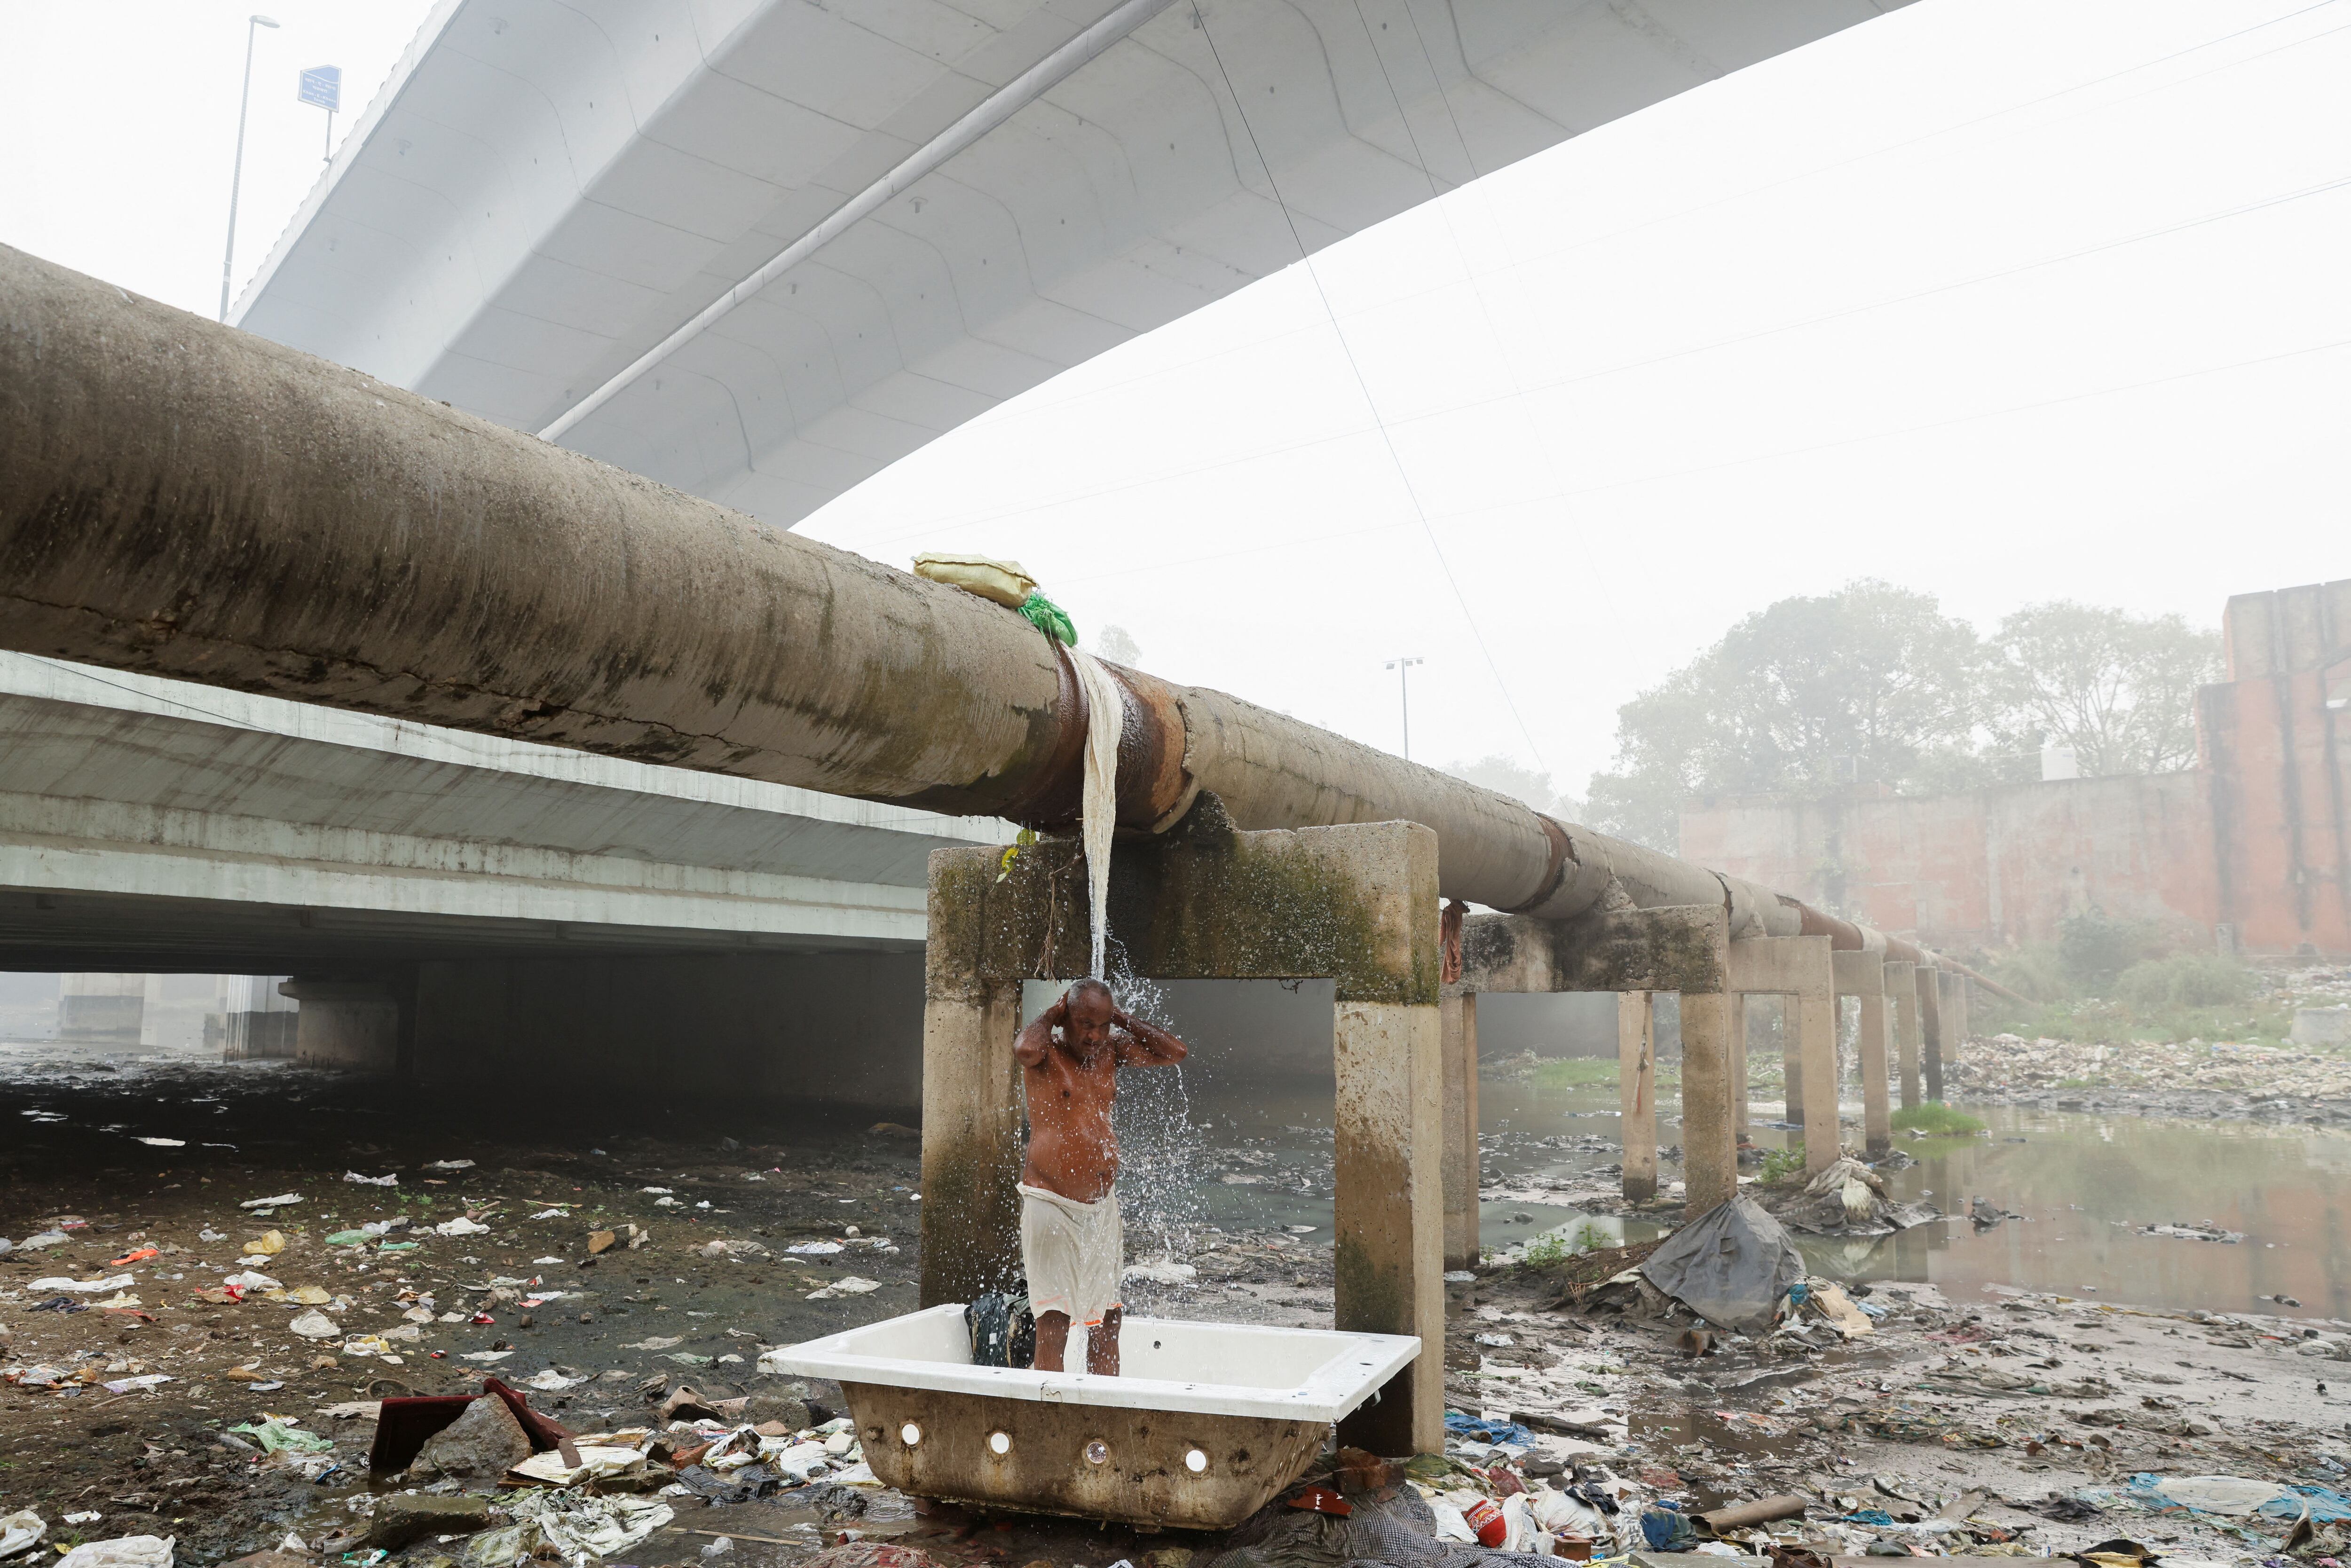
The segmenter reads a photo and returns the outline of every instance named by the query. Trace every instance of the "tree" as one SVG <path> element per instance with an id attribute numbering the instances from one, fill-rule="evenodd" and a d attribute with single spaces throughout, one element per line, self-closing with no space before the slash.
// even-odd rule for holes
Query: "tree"
<path id="1" fill-rule="evenodd" d="M 1617 767 L 1592 779 L 1593 825 L 1671 852 L 1677 845 L 1679 811 L 1687 799 L 1722 793 L 1769 793 L 1816 799 L 1858 783 L 1912 789 L 1971 779 L 1982 647 L 1970 625 L 1942 614 L 1933 596 L 1863 579 L 1832 595 L 1784 599 L 1739 622 L 1715 647 L 1619 709 Z"/>
<path id="2" fill-rule="evenodd" d="M 1992 641 L 1986 696 L 1994 750 L 2032 758 L 2048 742 L 2072 747 L 2084 776 L 2164 772 L 2190 767 L 2197 757 L 2193 701 L 2195 687 L 2218 680 L 2222 664 L 2219 633 L 2195 629 L 2179 615 L 2137 616 L 2115 610 L 2056 600 L 2027 607 L 2005 617 Z M 2029 766 L 2012 773 L 2036 778 Z"/>
<path id="3" fill-rule="evenodd" d="M 1095 638 L 1092 651 L 1099 658 L 1130 668 L 1140 668 L 1140 650 L 1132 635 L 1123 628 L 1115 624 L 1105 624 Z"/>
<path id="4" fill-rule="evenodd" d="M 1550 773 L 1530 769 L 1507 756 L 1490 755 L 1472 762 L 1453 762 L 1441 770 L 1458 779 L 1518 800 L 1534 810 L 1563 821 L 1578 821 L 1582 814 L 1583 803 L 1553 789 Z"/>

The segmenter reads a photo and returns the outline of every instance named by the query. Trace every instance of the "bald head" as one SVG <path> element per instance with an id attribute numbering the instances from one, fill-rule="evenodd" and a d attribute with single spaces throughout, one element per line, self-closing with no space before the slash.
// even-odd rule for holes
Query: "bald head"
<path id="1" fill-rule="evenodd" d="M 1111 1032 L 1118 1013 L 1111 990 L 1102 980 L 1090 977 L 1078 980 L 1066 989 L 1063 1000 L 1063 1036 L 1072 1047 L 1085 1053 L 1110 1046 Z"/>

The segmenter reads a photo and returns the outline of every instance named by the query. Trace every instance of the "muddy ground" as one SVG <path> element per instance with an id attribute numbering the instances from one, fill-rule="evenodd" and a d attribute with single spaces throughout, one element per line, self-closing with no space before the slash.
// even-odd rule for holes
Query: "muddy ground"
<path id="1" fill-rule="evenodd" d="M 316 1562 L 348 1546 L 373 1497 L 408 1483 L 366 1475 L 371 1422 L 321 1412 L 396 1392 L 471 1392 L 492 1371 L 576 1433 L 647 1423 L 660 1397 L 684 1382 L 707 1397 L 800 1398 L 820 1421 L 840 1393 L 758 1374 L 758 1352 L 913 1309 L 920 1196 L 916 1140 L 904 1129 L 788 1119 L 732 1107 L 510 1103 L 262 1065 L 148 1065 L 19 1070 L 0 1084 L 0 1234 L 21 1245 L 0 1267 L 0 1513 L 30 1507 L 49 1523 L 49 1546 L 144 1532 L 176 1536 L 184 1561 L 214 1563 L 296 1537 Z M 1685 1325 L 1558 1307 L 1559 1270 L 1512 1269 L 1454 1286 L 1447 1396 L 1457 1409 L 1548 1425 L 1518 1469 L 1591 1463 L 1685 1506 L 1801 1490 L 1815 1521 L 1867 1508 L 1927 1516 L 1968 1500 L 1969 1534 L 1896 1537 L 2012 1555 L 2071 1550 L 2124 1534 L 2180 1559 L 2249 1560 L 2274 1554 L 2285 1526 L 2149 1513 L 2126 1500 L 2132 1473 L 2224 1474 L 2333 1486 L 2351 1467 L 2351 1378 L 2341 1327 L 2236 1316 L 2213 1321 L 2038 1297 L 1947 1302 L 1930 1287 L 1880 1285 L 1864 1301 L 1887 1314 L 1850 1342 L 1822 1323 L 1689 1358 L 1677 1344 Z M 750 1568 L 799 1559 L 847 1528 L 910 1538 L 943 1561 L 1095 1565 L 1217 1542 L 1050 1521 L 920 1517 L 893 1492 L 830 1487 L 724 1507 L 677 1497 L 675 1521 L 628 1552 L 633 1564 L 695 1563 L 721 1532 Z M 1329 1325 L 1329 1238 L 1271 1227 L 1187 1232 L 1190 1281 L 1133 1285 L 1132 1312 Z M 260 1456 L 227 1427 L 290 1416 L 334 1445 L 321 1459 Z M 40 1279 L 97 1281 L 129 1273 L 129 1284 L 80 1292 L 33 1286 Z M 465 1550 L 427 1537 L 400 1555 L 418 1563 Z M 1246 1171 L 1265 1157 L 1239 1146 L 1203 1156 Z M 403 1218 L 407 1227 L 336 1245 L 327 1238 Z M 250 1270 L 277 1282 L 234 1293 L 222 1282 Z M 292 1331 L 315 1313 L 334 1328 L 315 1339 Z M 247 1253 L 274 1229 L 282 1250 Z"/>

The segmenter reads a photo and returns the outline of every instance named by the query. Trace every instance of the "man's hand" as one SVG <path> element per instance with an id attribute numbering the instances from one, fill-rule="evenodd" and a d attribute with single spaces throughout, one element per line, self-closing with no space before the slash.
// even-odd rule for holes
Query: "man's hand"
<path id="1" fill-rule="evenodd" d="M 1055 1043 L 1054 1031 L 1067 1024 L 1067 1009 L 1064 1000 L 1057 999 L 1019 1032 L 1016 1039 L 1014 1051 L 1016 1061 L 1024 1067 L 1034 1067 L 1042 1062 Z"/>
<path id="2" fill-rule="evenodd" d="M 1136 1020 L 1121 1009 L 1113 1009 L 1112 1021 L 1114 1027 L 1127 1036 L 1118 1053 L 1121 1065 L 1142 1066 L 1172 1065 L 1182 1061 L 1187 1054 L 1187 1047 L 1169 1031 L 1154 1024 Z"/>

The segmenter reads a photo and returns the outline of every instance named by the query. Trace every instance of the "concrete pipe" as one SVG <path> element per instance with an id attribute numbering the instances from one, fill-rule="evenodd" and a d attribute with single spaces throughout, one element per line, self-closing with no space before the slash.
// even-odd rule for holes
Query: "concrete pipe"
<path id="1" fill-rule="evenodd" d="M 943 811 L 1059 826 L 1077 815 L 1085 706 L 1065 653 L 1012 611 L 850 554 L 339 367 L 0 246 L 0 647 Z M 1558 919 L 1583 912 L 1618 890 L 1635 904 L 1721 904 L 1734 936 L 1796 934 L 1810 913 L 1769 890 L 1539 814 L 1518 801 L 1225 695 L 1117 670 L 1123 691 L 1120 818 L 1130 828 L 1164 830 L 1207 789 L 1243 828 L 1268 830 L 1408 818 L 1437 831 L 1446 895 Z"/>

